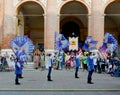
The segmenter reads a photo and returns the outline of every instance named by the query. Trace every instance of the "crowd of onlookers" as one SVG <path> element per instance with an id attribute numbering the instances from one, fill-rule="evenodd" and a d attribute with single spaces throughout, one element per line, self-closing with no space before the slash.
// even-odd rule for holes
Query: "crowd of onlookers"
<path id="1" fill-rule="evenodd" d="M 80 50 L 76 52 L 70 51 L 72 52 L 65 52 L 61 50 L 62 51 L 54 51 L 54 53 L 52 53 L 52 58 L 53 68 L 57 70 L 60 70 L 66 68 L 64 69 L 68 70 L 75 67 L 75 58 L 77 54 L 77 53 L 81 53 L 80 56 L 80 68 L 87 71 L 88 70 L 87 66 L 88 68 L 88 56 L 89 52 L 88 51 L 84 51 Z M 98 57 L 94 58 L 94 72 L 96 72 L 100 74 L 101 73 L 106 73 L 117 76 L 120 76 L 120 59 L 116 54 L 115 52 L 111 54 L 112 53 L 108 53 L 107 55 L 100 54 L 102 53 L 98 51 L 96 52 L 91 53 L 94 55 L 96 54 L 97 56 Z M 42 52 L 40 52 L 37 54 L 34 53 L 33 62 L 34 60 L 34 67 L 35 69 L 42 68 L 47 68 L 48 66 L 47 67 L 48 63 L 47 65 L 48 61 L 47 63 L 47 57 L 44 51 Z M 38 57 L 38 62 L 36 66 L 36 60 Z M 37 58 L 34 57 L 37 56 Z"/>
<path id="2" fill-rule="evenodd" d="M 2 55 L 0 53 L 0 71 L 4 71 L 8 70 L 9 71 L 13 71 L 15 68 L 15 62 L 16 56 L 12 54 L 10 56 L 7 51 L 6 53 Z"/>
<path id="3" fill-rule="evenodd" d="M 53 58 L 52 60 L 53 64 L 53 68 L 57 70 L 60 70 L 66 68 L 64 69 L 68 70 L 72 68 L 74 68 L 75 62 L 75 57 L 77 53 L 81 53 L 80 58 L 80 68 L 87 71 L 88 70 L 87 65 L 88 67 L 88 51 L 84 51 L 80 50 L 76 52 L 70 51 L 72 52 L 65 52 L 61 50 L 62 51 L 54 51 L 54 53 L 52 53 Z M 94 60 L 94 72 L 101 73 L 106 73 L 117 76 L 120 76 L 120 58 L 114 53 L 112 54 L 108 53 L 107 56 L 103 56 L 100 52 L 93 52 L 93 55 L 97 54 L 97 56 Z M 41 70 L 45 70 L 48 66 L 47 61 L 47 54 L 43 51 L 38 50 L 40 49 L 35 49 L 33 53 L 33 54 L 28 55 L 24 64 L 28 62 L 34 62 L 34 69 L 38 69 L 41 68 Z M 6 51 L 6 54 L 2 55 L 0 55 L 0 71 L 5 71 L 6 68 L 9 68 L 9 70 L 14 70 L 15 65 L 14 61 L 16 57 L 16 56 L 12 54 L 13 55 L 9 55 Z"/>

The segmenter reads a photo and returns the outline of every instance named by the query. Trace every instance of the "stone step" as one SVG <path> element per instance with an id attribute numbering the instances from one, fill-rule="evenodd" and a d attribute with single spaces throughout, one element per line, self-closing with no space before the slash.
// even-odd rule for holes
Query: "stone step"
<path id="1" fill-rule="evenodd" d="M 24 70 L 34 70 L 34 63 L 32 62 L 27 62 L 27 65 L 25 62 L 24 66 Z"/>

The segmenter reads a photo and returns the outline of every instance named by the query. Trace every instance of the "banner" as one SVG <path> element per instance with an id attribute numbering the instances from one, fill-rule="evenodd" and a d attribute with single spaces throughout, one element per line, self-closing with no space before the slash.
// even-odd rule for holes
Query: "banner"
<path id="1" fill-rule="evenodd" d="M 78 48 L 78 37 L 69 37 L 69 41 L 70 45 L 69 46 L 69 50 L 74 50 L 72 51 L 76 50 L 77 52 Z"/>

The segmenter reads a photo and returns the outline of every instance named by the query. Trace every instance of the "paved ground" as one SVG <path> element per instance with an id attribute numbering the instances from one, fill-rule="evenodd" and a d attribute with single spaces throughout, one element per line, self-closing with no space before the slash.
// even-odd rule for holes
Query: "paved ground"
<path id="1" fill-rule="evenodd" d="M 110 95 L 120 95 L 120 77 L 112 77 L 108 74 L 100 74 L 94 73 L 93 76 L 93 80 L 94 84 L 87 84 L 87 71 L 85 71 L 79 70 L 79 79 L 75 79 L 74 76 L 74 69 L 68 70 L 62 69 L 64 70 L 53 70 L 52 73 L 52 77 L 53 81 L 52 82 L 48 82 L 46 78 L 47 74 L 47 70 L 41 71 L 40 69 L 38 70 L 29 69 L 25 68 L 23 73 L 24 77 L 23 79 L 20 79 L 21 85 L 15 85 L 14 82 L 15 77 L 14 72 L 0 72 L 0 95 L 5 95 L 9 94 L 16 95 L 16 94 L 21 95 L 34 95 L 32 94 L 39 95 L 69 95 L 78 95 L 82 94 L 89 95 Z"/>

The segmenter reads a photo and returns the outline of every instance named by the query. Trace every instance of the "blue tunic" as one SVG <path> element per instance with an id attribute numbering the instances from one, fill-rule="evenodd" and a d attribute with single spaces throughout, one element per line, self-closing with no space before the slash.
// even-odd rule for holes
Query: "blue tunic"
<path id="1" fill-rule="evenodd" d="M 18 61 L 15 65 L 15 74 L 22 74 L 22 69 L 20 61 L 19 63 Z"/>
<path id="2" fill-rule="evenodd" d="M 75 57 L 75 63 L 76 61 L 75 66 L 75 67 L 79 67 L 80 65 L 80 58 Z"/>
<path id="3" fill-rule="evenodd" d="M 94 70 L 94 63 L 92 57 L 91 59 L 89 55 L 88 58 L 88 71 Z"/>
<path id="4" fill-rule="evenodd" d="M 81 52 L 80 54 L 75 56 L 75 67 L 79 67 L 80 65 L 80 58 Z"/>

